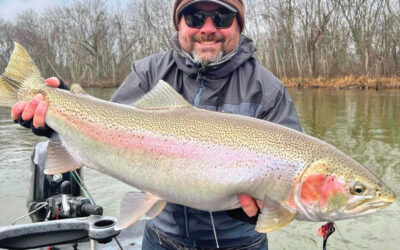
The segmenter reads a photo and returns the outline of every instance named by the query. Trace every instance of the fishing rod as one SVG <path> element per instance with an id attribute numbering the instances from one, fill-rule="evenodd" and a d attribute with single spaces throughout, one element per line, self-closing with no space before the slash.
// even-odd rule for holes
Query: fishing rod
<path id="1" fill-rule="evenodd" d="M 93 215 L 88 217 L 56 220 L 25 224 L 2 227 L 0 227 L 0 248 L 11 249 L 27 249 L 52 246 L 64 244 L 72 244 L 84 241 L 91 240 L 91 249 L 96 250 L 97 248 L 95 242 L 105 244 L 110 242 L 121 232 L 114 229 L 117 220 L 112 217 L 96 215 Z"/>

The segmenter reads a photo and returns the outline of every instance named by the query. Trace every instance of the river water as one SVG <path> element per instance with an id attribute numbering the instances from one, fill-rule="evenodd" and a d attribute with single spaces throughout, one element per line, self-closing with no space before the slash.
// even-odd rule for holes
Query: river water
<path id="1" fill-rule="evenodd" d="M 316 89 L 289 89 L 299 115 L 305 133 L 319 138 L 335 146 L 366 166 L 385 182 L 400 196 L 400 91 L 395 90 L 385 91 Z M 37 142 L 44 139 L 33 136 L 30 131 L 12 123 L 10 119 L 9 109 L 0 108 L 0 226 L 10 225 L 14 219 L 26 213 L 26 198 L 29 192 L 29 174 L 31 153 L 34 146 Z M 372 215 L 349 220 L 336 222 L 338 229 L 331 237 L 328 242 L 328 249 L 399 249 L 400 243 L 400 202 L 397 201 L 389 207 Z M 323 223 L 304 222 L 294 221 L 282 230 L 269 234 L 270 249 L 321 249 L 322 242 L 320 237 L 316 235 L 317 230 Z M 85 182 L 96 203 L 104 207 L 105 215 L 118 216 L 118 209 L 120 200 L 124 193 L 133 189 L 109 177 L 86 168 L 84 172 Z M 89 89 L 88 93 L 101 98 L 108 99 L 113 90 L 107 89 Z M 29 222 L 27 218 L 19 223 Z"/>

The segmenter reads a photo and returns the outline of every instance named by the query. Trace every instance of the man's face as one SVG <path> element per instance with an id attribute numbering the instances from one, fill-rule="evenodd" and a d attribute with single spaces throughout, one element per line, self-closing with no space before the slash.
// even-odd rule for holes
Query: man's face
<path id="1" fill-rule="evenodd" d="M 196 62 L 206 65 L 217 61 L 227 54 L 234 50 L 238 45 L 240 34 L 240 29 L 236 17 L 229 28 L 217 29 L 213 24 L 211 17 L 207 17 L 206 21 L 202 27 L 198 28 L 192 28 L 187 25 L 183 16 L 182 15 L 179 25 L 179 42 L 182 49 L 186 52 L 192 55 Z M 214 3 L 206 3 L 202 2 L 190 7 L 199 10 L 211 11 L 223 8 L 219 5 Z"/>

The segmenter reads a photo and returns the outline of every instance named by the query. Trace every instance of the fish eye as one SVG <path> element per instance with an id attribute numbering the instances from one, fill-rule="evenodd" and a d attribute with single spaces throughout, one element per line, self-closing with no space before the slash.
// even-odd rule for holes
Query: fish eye
<path id="1" fill-rule="evenodd" d="M 354 195 L 359 195 L 363 193 L 366 189 L 365 185 L 361 184 L 363 183 L 355 183 L 353 187 L 350 190 L 351 194 Z"/>

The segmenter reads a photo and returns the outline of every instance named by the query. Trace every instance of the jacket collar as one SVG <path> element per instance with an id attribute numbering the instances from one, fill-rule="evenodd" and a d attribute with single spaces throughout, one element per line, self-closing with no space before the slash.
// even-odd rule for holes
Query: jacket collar
<path id="1" fill-rule="evenodd" d="M 211 78 L 217 79 L 226 77 L 228 75 L 251 57 L 256 50 L 252 40 L 244 35 L 240 35 L 239 43 L 238 47 L 233 51 L 223 57 L 221 61 L 211 64 L 206 67 L 201 67 L 201 65 L 196 65 L 193 61 L 192 57 L 187 53 L 181 49 L 178 40 L 178 34 L 176 33 L 169 39 L 172 45 L 174 50 L 174 59 L 179 69 L 183 71 L 188 74 L 196 74 L 201 73 Z"/>

